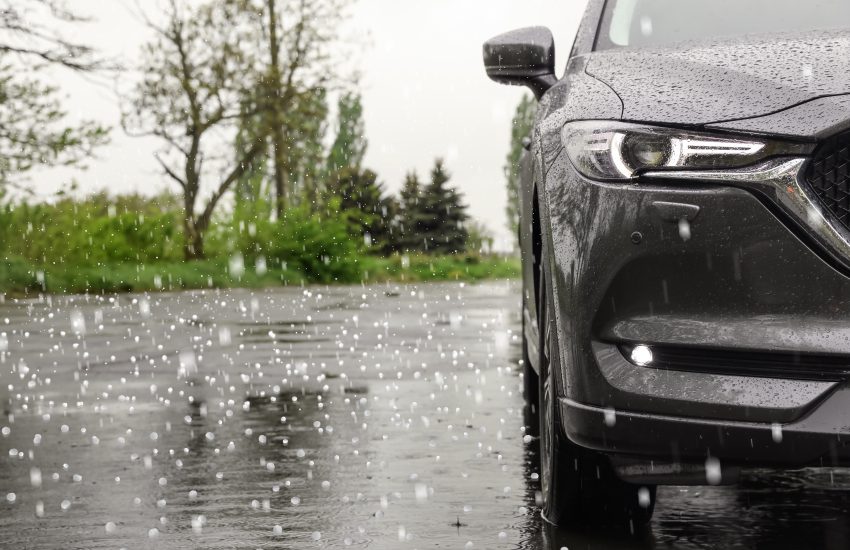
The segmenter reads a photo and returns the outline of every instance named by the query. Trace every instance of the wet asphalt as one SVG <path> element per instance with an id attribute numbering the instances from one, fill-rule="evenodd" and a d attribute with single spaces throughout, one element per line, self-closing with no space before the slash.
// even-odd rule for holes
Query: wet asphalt
<path id="1" fill-rule="evenodd" d="M 738 487 L 662 487 L 651 529 L 637 534 L 593 527 L 571 531 L 549 529 L 539 520 L 536 443 L 526 432 L 518 364 L 521 355 L 518 284 L 510 282 L 218 291 L 6 300 L 0 307 L 0 533 L 1 548 L 517 548 L 521 549 L 706 548 L 850 548 L 850 471 L 839 469 L 744 473 Z"/>

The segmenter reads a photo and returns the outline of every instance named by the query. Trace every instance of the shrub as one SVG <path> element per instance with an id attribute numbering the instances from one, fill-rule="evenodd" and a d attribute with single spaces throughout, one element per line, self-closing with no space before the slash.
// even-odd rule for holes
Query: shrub
<path id="1" fill-rule="evenodd" d="M 227 257 L 240 253 L 247 265 L 254 265 L 262 257 L 269 267 L 299 271 L 309 280 L 319 282 L 359 282 L 361 277 L 359 259 L 363 252 L 363 245 L 360 240 L 350 235 L 345 221 L 341 219 L 324 217 L 312 212 L 306 207 L 296 207 L 290 209 L 282 220 L 273 221 L 264 212 L 253 210 L 247 214 L 237 209 L 229 223 L 217 225 L 208 237 L 208 251 Z"/>

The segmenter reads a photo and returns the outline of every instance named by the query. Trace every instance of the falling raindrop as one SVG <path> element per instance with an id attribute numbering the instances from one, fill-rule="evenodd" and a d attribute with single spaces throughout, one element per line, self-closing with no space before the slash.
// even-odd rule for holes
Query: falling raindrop
<path id="1" fill-rule="evenodd" d="M 185 350 L 179 353 L 179 362 L 178 379 L 191 379 L 196 376 L 198 372 L 198 368 L 194 351 L 190 350 Z"/>
<path id="2" fill-rule="evenodd" d="M 709 485 L 718 485 L 721 483 L 722 479 L 721 465 L 719 460 L 714 457 L 709 457 L 705 463 L 706 480 Z"/>
<path id="3" fill-rule="evenodd" d="M 241 253 L 237 253 L 230 257 L 228 264 L 230 276 L 237 280 L 241 279 L 245 272 L 245 268 L 244 259 Z"/>
<path id="4" fill-rule="evenodd" d="M 42 485 L 42 474 L 40 469 L 36 467 L 30 467 L 30 480 L 32 487 L 36 488 L 40 488 Z"/>
<path id="5" fill-rule="evenodd" d="M 192 531 L 196 534 L 202 534 L 203 528 L 207 523 L 207 519 L 205 515 L 198 515 L 192 517 L 191 523 Z"/>
<path id="6" fill-rule="evenodd" d="M 616 425 L 616 412 L 614 408 L 609 407 L 604 410 L 604 422 L 605 426 L 611 428 Z"/>
<path id="7" fill-rule="evenodd" d="M 771 426 L 772 439 L 777 444 L 782 442 L 783 436 L 782 428 L 781 424 L 775 423 Z"/>
<path id="8" fill-rule="evenodd" d="M 423 502 L 427 501 L 429 495 L 428 492 L 428 486 L 422 483 L 417 483 L 414 487 L 415 498 L 419 502 Z"/>
<path id="9" fill-rule="evenodd" d="M 689 241 L 692 235 L 691 230 L 691 226 L 688 220 L 683 218 L 678 221 L 678 226 L 680 238 L 684 241 Z"/>
<path id="10" fill-rule="evenodd" d="M 651 497 L 649 489 L 645 487 L 641 487 L 638 491 L 638 503 L 641 508 L 648 508 L 651 503 Z"/>
<path id="11" fill-rule="evenodd" d="M 255 268 L 256 273 L 261 276 L 265 274 L 268 270 L 266 258 L 263 256 L 259 256 L 256 261 Z"/>
<path id="12" fill-rule="evenodd" d="M 139 307 L 140 315 L 144 318 L 149 318 L 151 315 L 150 304 L 147 299 L 143 297 L 139 301 Z"/>
<path id="13" fill-rule="evenodd" d="M 71 328 L 74 334 L 80 336 L 85 335 L 86 331 L 86 326 L 85 319 L 83 313 L 78 309 L 76 309 L 71 312 Z"/>

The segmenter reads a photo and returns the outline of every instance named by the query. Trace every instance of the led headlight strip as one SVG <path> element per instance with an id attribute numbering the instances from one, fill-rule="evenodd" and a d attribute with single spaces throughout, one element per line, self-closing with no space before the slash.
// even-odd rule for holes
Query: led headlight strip
<path id="1" fill-rule="evenodd" d="M 729 169 L 752 165 L 769 157 L 788 155 L 801 155 L 810 151 L 811 145 L 784 142 L 760 138 L 728 136 L 662 127 L 606 121 L 580 121 L 565 125 L 562 131 L 562 141 L 572 163 L 581 174 L 591 179 L 607 181 L 626 181 L 635 179 L 641 172 L 663 170 L 706 170 Z"/>

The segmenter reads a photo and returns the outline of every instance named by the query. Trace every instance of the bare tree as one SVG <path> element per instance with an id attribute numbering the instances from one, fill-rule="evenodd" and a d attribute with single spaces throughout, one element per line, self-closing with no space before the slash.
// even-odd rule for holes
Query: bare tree
<path id="1" fill-rule="evenodd" d="M 255 64 L 243 45 L 251 42 L 246 29 L 233 21 L 233 12 L 220 2 L 210 3 L 197 8 L 179 0 L 169 0 L 165 13 L 165 23 L 160 25 L 148 20 L 148 24 L 156 31 L 158 37 L 144 48 L 143 81 L 137 86 L 132 97 L 132 108 L 124 115 L 124 128 L 131 134 L 153 135 L 163 141 L 163 147 L 156 157 L 166 175 L 179 185 L 183 195 L 185 245 L 184 254 L 187 260 L 204 258 L 204 237 L 219 201 L 267 147 L 265 133 L 258 133 L 243 142 L 233 158 L 223 158 L 215 153 L 226 142 L 228 151 L 233 151 L 225 135 L 233 130 L 240 119 L 255 115 L 253 104 L 245 99 L 255 95 Z M 213 181 L 203 204 L 199 204 L 207 180 Z M 217 166 L 205 166 L 206 160 Z"/>
<path id="2" fill-rule="evenodd" d="M 56 30 L 57 26 L 66 27 L 70 24 L 85 22 L 90 20 L 71 11 L 63 0 L 0 0 L 0 54 L 17 54 L 31 60 L 60 65 L 76 70 L 89 71 L 102 67 L 102 60 L 98 59 L 95 51 L 92 47 L 67 38 Z"/>

